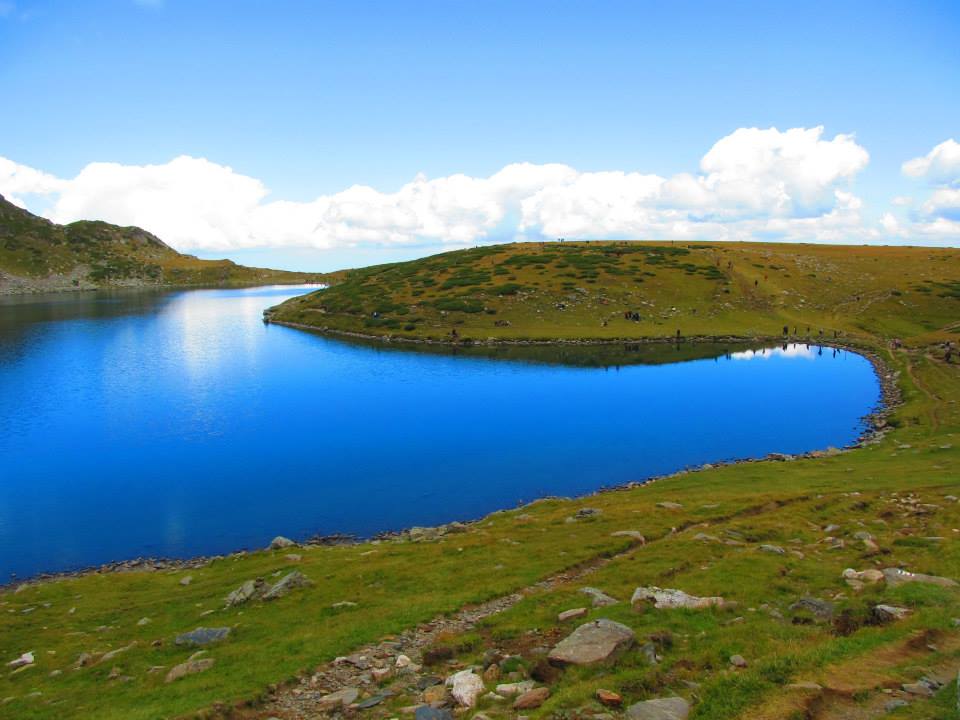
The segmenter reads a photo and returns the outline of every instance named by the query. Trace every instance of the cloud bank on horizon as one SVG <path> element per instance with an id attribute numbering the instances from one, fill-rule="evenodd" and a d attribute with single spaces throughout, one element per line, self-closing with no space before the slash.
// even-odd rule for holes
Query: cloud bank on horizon
<path id="1" fill-rule="evenodd" d="M 698 172 L 664 176 L 617 170 L 584 173 L 564 164 L 512 163 L 487 178 L 457 174 L 431 179 L 419 175 L 393 193 L 359 185 L 307 202 L 272 200 L 263 182 L 201 157 L 180 156 L 164 164 L 139 166 L 92 162 L 72 179 L 60 178 L 0 156 L 0 194 L 25 208 L 29 196 L 40 196 L 50 204 L 44 215 L 60 224 L 86 218 L 146 228 L 180 251 L 227 251 L 252 248 L 306 247 L 320 249 L 429 243 L 456 246 L 508 240 L 567 238 L 749 240 L 845 243 L 960 244 L 960 144 L 949 138 L 926 155 L 903 162 L 903 175 L 927 182 L 926 199 L 894 198 L 878 220 L 868 220 L 862 200 L 854 193 L 853 180 L 869 163 L 869 153 L 852 135 L 838 134 L 827 140 L 823 127 L 785 129 L 741 128 L 717 141 L 701 159 Z M 906 209 L 906 219 L 898 219 L 892 206 Z"/>

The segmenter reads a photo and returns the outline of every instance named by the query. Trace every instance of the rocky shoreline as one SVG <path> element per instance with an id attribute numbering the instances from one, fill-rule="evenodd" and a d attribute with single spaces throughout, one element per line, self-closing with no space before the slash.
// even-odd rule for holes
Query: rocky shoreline
<path id="1" fill-rule="evenodd" d="M 544 496 L 522 504 L 520 508 L 551 499 L 569 501 L 588 498 L 597 494 L 633 489 L 696 472 L 732 465 L 776 461 L 782 462 L 828 457 L 879 442 L 890 429 L 887 419 L 902 400 L 897 382 L 898 373 L 890 369 L 873 348 L 841 343 L 825 343 L 820 346 L 851 351 L 861 355 L 871 363 L 880 386 L 881 398 L 876 408 L 862 418 L 867 428 L 856 441 L 842 448 L 830 448 L 798 454 L 772 453 L 760 458 L 744 458 L 717 461 L 639 480 L 603 487 L 577 497 Z M 26 585 L 96 574 L 138 571 L 177 571 L 202 568 L 217 560 L 241 557 L 256 550 L 241 549 L 232 553 L 193 557 L 184 559 L 143 557 L 109 562 L 101 565 L 60 572 L 40 573 L 29 578 L 15 579 L 0 584 L 0 593 L 17 590 Z M 470 526 L 481 522 L 483 517 L 470 520 L 454 521 L 437 526 L 425 527 L 417 526 L 378 533 L 368 539 L 341 533 L 327 535 L 317 534 L 297 544 L 301 546 L 317 546 L 408 541 L 415 542 L 435 540 L 450 534 L 466 531 Z M 602 344 L 598 341 L 559 341 L 551 343 L 537 343 L 546 345 L 575 344 Z M 714 337 L 703 340 L 708 342 L 741 341 L 745 338 Z M 670 339 L 646 338 L 629 342 L 674 342 Z M 773 339 L 749 338 L 762 343 Z M 618 341 L 603 341 L 604 344 L 618 344 Z M 491 514 L 513 509 L 508 508 Z M 295 326 L 287 323 L 276 324 Z"/>

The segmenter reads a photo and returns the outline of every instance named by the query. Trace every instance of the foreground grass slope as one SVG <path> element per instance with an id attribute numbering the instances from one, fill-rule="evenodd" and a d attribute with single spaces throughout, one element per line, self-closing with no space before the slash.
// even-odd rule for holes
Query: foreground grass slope
<path id="1" fill-rule="evenodd" d="M 325 276 L 309 273 L 298 273 L 240 266 L 228 260 L 203 260 L 179 253 L 155 236 L 137 227 L 121 227 L 98 221 L 80 221 L 64 225 L 52 223 L 14 205 L 0 196 L 0 294 L 48 290 L 89 289 L 122 285 L 199 285 L 322 282 Z"/>
<path id="2" fill-rule="evenodd" d="M 960 251 L 953 249 L 741 243 L 568 242 L 500 245 L 446 253 L 423 259 L 349 271 L 334 288 L 292 300 L 272 310 L 272 319 L 333 331 L 411 339 L 472 340 L 622 339 L 644 337 L 707 336 L 780 336 L 785 325 L 794 336 L 832 337 L 835 330 L 847 337 L 899 337 L 921 345 L 958 336 L 960 332 Z"/>
<path id="3" fill-rule="evenodd" d="M 944 363 L 942 349 L 929 343 L 954 336 L 960 302 L 942 287 L 957 267 L 938 259 L 950 252 L 906 250 L 874 272 L 897 282 L 903 300 L 913 308 L 882 315 L 866 309 L 841 328 L 877 354 L 896 375 L 903 398 L 882 441 L 842 454 L 784 462 L 769 460 L 682 473 L 651 484 L 575 500 L 549 500 L 494 515 L 441 538 L 256 552 L 219 559 L 200 569 L 99 574 L 35 583 L 0 593 L 0 660 L 6 662 L 31 649 L 37 661 L 23 670 L 4 668 L 0 680 L 0 718 L 160 718 L 209 714 L 249 718 L 288 717 L 277 697 L 295 702 L 301 688 L 269 690 L 329 660 L 473 603 L 531 587 L 525 599 L 466 633 L 441 638 L 429 672 L 444 676 L 493 652 L 514 656 L 505 669 L 549 685 L 552 696 L 529 716 L 587 717 L 605 711 L 593 697 L 599 687 L 619 692 L 627 703 L 677 693 L 693 702 L 693 719 L 876 718 L 892 690 L 925 674 L 954 675 L 960 665 L 960 588 L 922 585 L 848 587 L 842 570 L 898 567 L 960 580 L 960 365 Z M 632 626 L 641 642 L 654 636 L 661 662 L 652 666 L 634 649 L 612 666 L 551 672 L 543 667 L 541 652 L 576 626 L 557 621 L 557 612 L 591 604 L 578 590 L 585 585 L 599 587 L 622 602 L 610 607 L 589 609 L 589 618 L 610 618 Z M 627 602 L 635 586 L 675 587 L 697 595 L 722 595 L 737 608 L 704 611 L 635 609 Z M 225 596 L 246 580 L 273 577 L 296 567 L 314 583 L 279 600 L 225 609 Z M 197 650 L 173 644 L 174 635 L 199 626 L 233 628 L 229 639 L 208 648 L 212 668 L 167 685 L 164 674 Z M 388 676 L 380 684 L 395 694 L 360 717 L 389 718 L 424 699 L 406 676 Z M 888 717 L 935 719 L 955 717 L 953 684 L 931 699 L 917 698 Z M 697 334 L 777 333 L 764 327 L 763 309 L 704 322 Z M 674 301 L 663 287 L 655 302 L 679 308 L 710 279 L 678 270 Z M 805 596 L 834 603 L 834 616 L 821 622 L 791 605 Z M 567 308 L 548 321 L 559 337 L 582 337 L 584 327 L 562 323 L 584 316 Z M 531 588 L 537 581 L 564 569 L 593 564 L 597 569 L 588 576 Z M 544 314 L 510 304 L 517 296 L 503 295 L 503 314 L 512 313 L 511 330 Z M 882 603 L 908 608 L 907 618 L 884 624 L 873 621 L 873 606 Z M 509 705 L 483 699 L 480 709 L 491 717 L 514 717 Z M 715 304 L 707 293 L 686 317 L 702 320 Z M 115 657 L 78 668 L 78 656 L 119 650 Z M 641 337 L 645 321 L 669 335 L 674 331 L 649 319 L 617 329 Z M 910 256 L 929 252 L 929 269 L 910 269 Z M 811 295 L 827 328 L 830 299 Z M 326 313 L 364 328 L 365 315 Z M 613 533 L 624 529 L 643 533 L 646 545 Z M 747 668 L 730 668 L 733 653 L 745 657 Z M 903 349 L 890 347 L 893 334 L 909 341 Z M 359 281 L 352 272 L 333 292 Z M 746 303 L 753 285 L 747 280 L 739 298 Z M 829 413 L 829 398 L 810 398 L 824 407 Z M 549 274 L 541 284 L 567 282 Z M 578 508 L 597 511 L 576 519 Z"/>

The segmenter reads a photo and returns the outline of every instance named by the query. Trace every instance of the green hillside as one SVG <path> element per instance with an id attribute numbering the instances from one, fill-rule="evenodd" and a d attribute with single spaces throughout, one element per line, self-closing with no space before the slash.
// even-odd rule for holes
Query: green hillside
<path id="1" fill-rule="evenodd" d="M 0 195 L 0 294 L 141 285 L 205 285 L 321 282 L 324 278 L 322 274 L 290 272 L 241 266 L 227 260 L 203 260 L 179 253 L 155 236 L 137 227 L 122 227 L 99 221 L 80 221 L 64 225 L 55 224 L 14 205 Z"/>
<path id="2" fill-rule="evenodd" d="M 490 340 L 619 339 L 685 336 L 781 336 L 785 325 L 790 335 L 832 337 L 835 330 L 849 337 L 897 337 L 918 345 L 958 337 L 960 323 L 960 253 L 956 249 L 739 243 L 568 242 L 511 244 L 456 251 L 417 260 L 349 271 L 335 287 L 288 301 L 271 312 L 271 319 L 337 332 L 438 341 Z"/>

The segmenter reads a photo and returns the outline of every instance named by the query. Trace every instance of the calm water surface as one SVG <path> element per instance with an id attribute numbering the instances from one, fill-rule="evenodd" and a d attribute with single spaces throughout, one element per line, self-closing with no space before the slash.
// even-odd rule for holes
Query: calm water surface
<path id="1" fill-rule="evenodd" d="M 621 365 L 623 349 L 564 351 L 561 359 L 541 350 L 497 351 L 507 359 L 401 351 L 350 344 L 261 322 L 261 310 L 309 288 L 270 288 L 81 294 L 0 300 L 0 580 L 139 556 L 187 556 L 263 546 L 277 533 L 303 539 L 317 533 L 373 534 L 384 530 L 471 518 L 547 494 L 573 495 L 706 462 L 779 452 L 793 453 L 851 443 L 863 429 L 859 419 L 879 401 L 879 386 L 868 362 L 856 354 L 796 346 L 660 365 Z M 668 350 L 681 359 L 692 349 Z"/>

